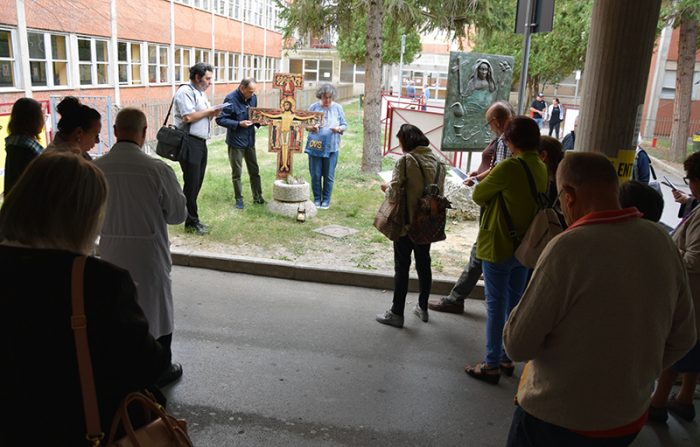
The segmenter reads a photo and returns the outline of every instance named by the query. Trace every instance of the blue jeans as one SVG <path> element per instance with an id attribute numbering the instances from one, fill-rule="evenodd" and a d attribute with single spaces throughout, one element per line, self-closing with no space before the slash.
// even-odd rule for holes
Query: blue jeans
<path id="1" fill-rule="evenodd" d="M 513 418 L 507 442 L 506 447 L 528 447 L 551 446 L 584 447 L 626 447 L 634 441 L 638 433 L 616 438 L 592 438 L 580 435 L 560 426 L 548 423 L 533 416 L 517 405 Z"/>
<path id="2" fill-rule="evenodd" d="M 315 204 L 320 204 L 329 205 L 330 203 L 334 180 L 335 171 L 338 159 L 339 152 L 335 151 L 330 153 L 328 158 L 309 156 L 309 169 L 311 181 L 311 185 L 314 197 Z"/>
<path id="3" fill-rule="evenodd" d="M 542 129 L 543 127 L 543 118 L 533 118 L 536 123 L 537 123 L 539 128 Z"/>
<path id="4" fill-rule="evenodd" d="M 498 263 L 483 261 L 482 265 L 485 284 L 485 292 L 487 309 L 486 338 L 486 355 L 485 362 L 490 366 L 496 366 L 502 361 L 509 361 L 503 347 L 502 336 L 504 325 L 512 309 L 517 305 L 526 286 L 529 270 L 517 261 L 512 255 L 508 260 Z"/>

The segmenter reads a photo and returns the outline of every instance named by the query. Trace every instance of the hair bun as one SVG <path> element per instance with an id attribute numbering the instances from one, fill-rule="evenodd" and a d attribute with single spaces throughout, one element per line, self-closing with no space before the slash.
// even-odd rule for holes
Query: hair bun
<path id="1" fill-rule="evenodd" d="M 81 109 L 82 105 L 79 99 L 75 97 L 71 96 L 67 96 L 58 104 L 56 108 L 58 112 L 61 116 L 65 116 L 65 115 L 77 112 Z"/>

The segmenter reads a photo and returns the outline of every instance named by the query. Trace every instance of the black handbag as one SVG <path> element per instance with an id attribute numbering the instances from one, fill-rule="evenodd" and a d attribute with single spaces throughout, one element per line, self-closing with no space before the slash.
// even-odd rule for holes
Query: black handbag
<path id="1" fill-rule="evenodd" d="M 156 152 L 159 156 L 166 158 L 173 161 L 178 161 L 185 160 L 187 155 L 187 145 L 189 134 L 189 124 L 183 130 L 173 125 L 167 125 L 168 120 L 171 113 L 174 102 L 174 96 L 162 126 L 159 130 L 156 136 L 157 143 Z"/>

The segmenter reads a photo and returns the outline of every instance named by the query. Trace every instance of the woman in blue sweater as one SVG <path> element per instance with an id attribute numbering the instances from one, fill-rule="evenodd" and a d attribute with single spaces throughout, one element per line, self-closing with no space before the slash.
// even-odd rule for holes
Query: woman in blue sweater
<path id="1" fill-rule="evenodd" d="M 322 209 L 329 209 L 334 180 L 335 169 L 337 164 L 341 137 L 347 126 L 342 106 L 334 101 L 337 96 L 337 90 L 330 84 L 323 84 L 317 89 L 316 96 L 320 101 L 311 105 L 308 111 L 325 113 L 322 126 L 317 126 L 309 130 L 317 135 L 308 137 L 314 139 L 320 138 L 323 143 L 323 147 L 320 151 L 307 145 L 305 152 L 309 154 L 309 168 L 315 205 Z"/>

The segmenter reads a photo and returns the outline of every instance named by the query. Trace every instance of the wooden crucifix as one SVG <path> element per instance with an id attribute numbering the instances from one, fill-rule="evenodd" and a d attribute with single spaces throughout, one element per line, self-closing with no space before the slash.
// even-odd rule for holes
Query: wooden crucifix
<path id="1" fill-rule="evenodd" d="M 302 152 L 303 129 L 322 125 L 324 114 L 320 112 L 296 111 L 296 100 L 295 95 L 296 89 L 303 89 L 303 75 L 278 73 L 274 76 L 273 83 L 274 87 L 279 88 L 281 93 L 280 109 L 258 108 L 251 108 L 250 113 L 250 119 L 255 123 L 270 125 L 268 150 L 278 154 L 277 179 L 283 179 L 292 174 L 292 154 Z"/>

